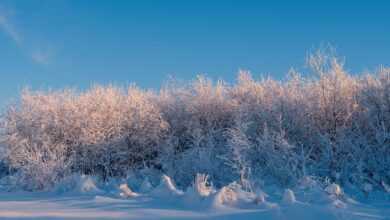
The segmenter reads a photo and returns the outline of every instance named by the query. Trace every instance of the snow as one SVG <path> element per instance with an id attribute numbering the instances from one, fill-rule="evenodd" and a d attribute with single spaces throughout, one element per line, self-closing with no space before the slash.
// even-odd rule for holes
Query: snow
<path id="1" fill-rule="evenodd" d="M 183 195 L 183 191 L 177 189 L 172 179 L 169 177 L 165 175 L 164 174 L 161 178 L 160 185 L 155 188 L 151 193 L 153 195 L 159 197 L 163 197 L 178 196 Z"/>
<path id="2" fill-rule="evenodd" d="M 72 177 L 74 189 L 59 190 L 48 192 L 0 192 L 0 219 L 135 219 L 139 220 L 154 219 L 225 219 L 229 220 L 240 219 L 269 219 L 273 220 L 292 219 L 315 219 L 319 220 L 346 219 L 356 220 L 383 219 L 390 219 L 390 195 L 383 192 L 373 192 L 361 196 L 355 195 L 356 200 L 351 197 L 336 184 L 331 184 L 323 189 L 314 182 L 310 182 L 311 188 L 304 188 L 300 187 L 285 190 L 272 187 L 250 192 L 243 189 L 240 184 L 234 182 L 217 190 L 207 183 L 207 175 L 199 175 L 195 178 L 194 185 L 185 191 L 178 189 L 170 177 L 163 175 L 160 184 L 149 192 L 142 193 L 134 192 L 127 183 L 117 183 L 113 181 L 107 185 L 100 184 L 92 177 L 84 176 Z"/>
<path id="3" fill-rule="evenodd" d="M 325 188 L 325 191 L 329 194 L 335 196 L 340 196 L 342 193 L 341 187 L 337 184 L 333 183 L 331 184 Z"/>
<path id="4" fill-rule="evenodd" d="M 149 196 L 141 196 L 129 199 L 117 198 L 109 196 L 75 195 L 70 196 L 39 193 L 0 193 L 0 219 L 89 219 L 137 219 L 141 220 L 146 219 L 314 219 L 389 219 L 390 213 L 389 204 L 375 207 L 374 204 L 357 206 L 351 205 L 338 207 L 315 204 L 310 204 L 280 205 L 276 208 L 272 208 L 267 206 L 257 205 L 247 209 L 243 208 L 224 207 L 201 209 L 181 203 L 180 199 L 168 202 L 162 198 L 153 198 Z"/>
<path id="5" fill-rule="evenodd" d="M 296 198 L 294 192 L 290 189 L 286 189 L 283 196 L 283 202 L 287 204 L 292 204 L 296 202 Z"/>
<path id="6" fill-rule="evenodd" d="M 388 185 L 383 181 L 381 183 L 386 192 L 390 193 L 390 186 Z"/>
<path id="7" fill-rule="evenodd" d="M 119 188 L 121 191 L 120 196 L 126 198 L 137 197 L 138 195 L 138 194 L 132 191 L 127 184 L 121 184 L 119 187 Z"/>
<path id="8" fill-rule="evenodd" d="M 382 69 L 377 73 L 365 76 L 349 75 L 335 59 L 314 55 L 312 60 L 319 76 L 304 78 L 292 73 L 285 82 L 271 79 L 254 80 L 247 71 L 240 73 L 237 84 L 215 83 L 203 77 L 182 85 L 168 84 L 160 93 L 133 87 L 97 86 L 85 91 L 23 91 L 20 99 L 0 116 L 0 178 L 0 218 L 54 219 L 204 219 L 389 219 L 390 194 L 390 114 L 386 114 L 390 108 L 387 95 L 390 87 L 390 69 Z M 33 192 L 14 192 L 18 190 L 25 190 Z"/>
<path id="9" fill-rule="evenodd" d="M 94 177 L 90 176 L 74 174 L 68 177 L 63 180 L 58 184 L 57 185 L 54 191 L 58 192 L 59 193 L 64 193 L 64 192 L 76 194 L 100 194 L 104 192 L 96 186 L 96 181 Z"/>

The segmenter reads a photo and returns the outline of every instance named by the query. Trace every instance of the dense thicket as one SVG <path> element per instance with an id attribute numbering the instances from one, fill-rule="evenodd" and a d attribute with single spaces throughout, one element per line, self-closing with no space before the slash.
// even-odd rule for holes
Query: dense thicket
<path id="1" fill-rule="evenodd" d="M 12 169 L 18 181 L 29 189 L 44 189 L 51 186 L 65 176 L 75 172 L 97 175 L 103 178 L 125 176 L 128 171 L 151 167 L 171 176 L 182 186 L 189 185 L 197 173 L 207 173 L 217 185 L 239 179 L 242 183 L 251 184 L 271 181 L 283 185 L 294 184 L 302 177 L 308 175 L 357 186 L 369 183 L 377 187 L 390 182 L 390 69 L 381 68 L 375 73 L 359 76 L 348 74 L 336 58 L 315 54 L 308 58 L 313 71 L 313 76 L 304 78 L 292 71 L 285 81 L 277 81 L 269 78 L 254 80 L 248 72 L 240 72 L 236 85 L 229 85 L 220 81 L 214 84 L 208 79 L 201 77 L 185 86 L 171 83 L 158 92 L 145 91 L 133 86 L 126 88 L 96 86 L 85 92 L 68 90 L 52 92 L 32 91 L 24 90 L 18 103 L 9 107 L 2 117 L 1 138 L 4 148 L 3 163 Z"/>

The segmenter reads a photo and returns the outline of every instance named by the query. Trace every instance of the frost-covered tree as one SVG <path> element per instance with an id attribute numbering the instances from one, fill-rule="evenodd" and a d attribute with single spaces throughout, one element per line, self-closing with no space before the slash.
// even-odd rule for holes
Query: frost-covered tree
<path id="1" fill-rule="evenodd" d="M 180 188 L 190 186 L 198 173 L 206 173 L 217 187 L 237 180 L 249 190 L 253 182 L 275 182 L 282 185 L 292 185 L 305 176 L 315 176 L 342 184 L 352 184 L 363 188 L 368 185 L 382 189 L 390 183 L 390 69 L 382 67 L 376 72 L 363 75 L 351 74 L 345 70 L 343 60 L 320 52 L 307 57 L 311 75 L 300 73 L 292 69 L 284 80 L 265 78 L 255 79 L 248 71 L 240 71 L 236 84 L 228 84 L 222 81 L 214 83 L 208 78 L 200 77 L 189 83 L 169 83 L 159 93 L 134 87 L 123 88 L 114 86 L 94 86 L 83 92 L 73 90 L 51 91 L 23 91 L 17 103 L 10 105 L 1 117 L 0 142 L 2 149 L 0 160 L 27 189 L 48 189 L 66 175 L 76 173 L 96 175 L 105 180 L 111 177 L 124 177 L 131 171 L 138 171 L 146 167 L 173 177 Z"/>

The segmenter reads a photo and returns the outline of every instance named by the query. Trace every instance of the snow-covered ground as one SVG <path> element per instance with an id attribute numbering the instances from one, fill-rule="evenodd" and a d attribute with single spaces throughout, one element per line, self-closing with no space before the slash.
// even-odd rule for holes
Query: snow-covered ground
<path id="1" fill-rule="evenodd" d="M 133 193 L 126 183 L 110 191 L 97 189 L 91 179 L 84 179 L 82 183 L 76 186 L 76 190 L 64 192 L 0 192 L 0 219 L 135 219 L 139 220 L 148 219 L 281 219 L 314 219 L 318 220 L 343 219 L 390 219 L 390 196 L 384 192 L 374 193 L 356 200 L 341 192 L 337 185 L 331 185 L 325 190 L 315 187 L 308 189 L 301 189 L 278 191 L 273 192 L 268 195 L 262 192 L 248 193 L 233 184 L 218 190 L 213 190 L 200 183 L 195 187 L 184 192 L 177 189 L 167 176 L 159 186 L 147 193 L 139 194 Z"/>
<path id="2" fill-rule="evenodd" d="M 116 198 L 108 196 L 62 196 L 38 193 L 0 193 L 0 218 L 3 219 L 238 219 L 242 220 L 247 219 L 314 219 L 318 220 L 322 219 L 326 220 L 333 219 L 390 219 L 390 203 L 374 204 L 359 204 L 355 205 L 347 204 L 347 207 L 338 208 L 327 205 L 299 203 L 291 204 L 281 204 L 271 207 L 260 205 L 256 207 L 247 208 L 213 207 L 208 208 L 196 206 L 195 207 L 180 201 L 168 201 L 165 199 L 156 199 L 146 196 L 142 196 L 130 199 Z"/>

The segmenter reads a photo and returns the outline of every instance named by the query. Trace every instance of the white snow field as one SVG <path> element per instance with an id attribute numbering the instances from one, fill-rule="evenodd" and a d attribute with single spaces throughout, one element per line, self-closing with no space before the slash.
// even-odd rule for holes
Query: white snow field
<path id="1" fill-rule="evenodd" d="M 382 203 L 366 205 L 362 204 L 347 204 L 346 207 L 337 207 L 336 204 L 311 204 L 307 203 L 283 204 L 274 204 L 274 206 L 261 205 L 244 208 L 220 207 L 204 207 L 197 205 L 187 204 L 180 200 L 174 200 L 158 199 L 145 196 L 129 199 L 117 198 L 109 196 L 63 196 L 35 193 L 0 193 L 0 219 L 141 219 L 242 219 L 322 219 L 326 220 L 335 219 L 390 219 L 390 212 L 389 203 Z"/>
<path id="2" fill-rule="evenodd" d="M 0 192 L 0 219 L 135 219 L 139 220 L 148 219 L 253 219 L 293 219 L 308 220 L 314 219 L 318 220 L 345 219 L 390 219 L 390 195 L 383 192 L 373 193 L 365 197 L 361 197 L 359 202 L 339 191 L 324 190 L 319 187 L 302 188 L 296 189 L 276 190 L 268 195 L 264 192 L 250 193 L 242 190 L 238 184 L 231 184 L 218 190 L 208 187 L 201 181 L 197 181 L 196 186 L 189 189 L 184 192 L 177 189 L 169 177 L 163 176 L 161 184 L 147 193 L 135 193 L 125 184 L 109 190 L 98 189 L 91 178 L 84 178 L 81 184 L 77 184 L 74 189 L 64 192 L 57 191 L 53 192 Z M 341 188 L 333 186 L 329 188 Z"/>

